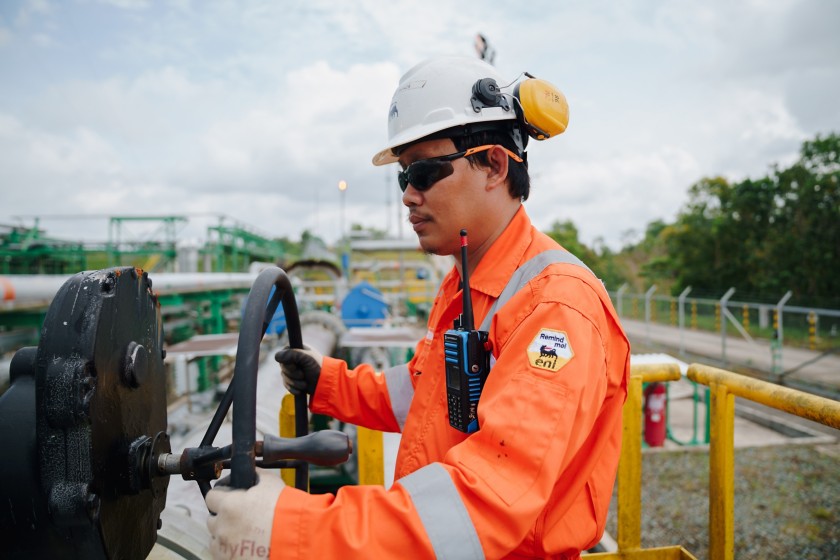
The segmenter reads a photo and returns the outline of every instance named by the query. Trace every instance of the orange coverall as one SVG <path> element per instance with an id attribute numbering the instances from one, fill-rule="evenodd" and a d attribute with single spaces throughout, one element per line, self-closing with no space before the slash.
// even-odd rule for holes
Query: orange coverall
<path id="1" fill-rule="evenodd" d="M 586 268 L 572 264 L 550 264 L 496 311 L 489 330 L 494 362 L 478 406 L 479 431 L 468 435 L 449 427 L 442 338 L 462 309 L 460 278 L 454 267 L 444 280 L 431 310 L 426 337 L 418 343 L 414 358 L 407 364 L 379 373 L 366 364 L 350 370 L 343 361 L 326 357 L 310 409 L 364 427 L 402 434 L 393 486 L 389 489 L 373 486 L 345 486 L 334 495 L 311 495 L 287 486 L 276 503 L 270 558 L 574 558 L 598 542 L 603 532 L 620 454 L 621 416 L 629 367 L 629 345 L 603 286 Z M 476 326 L 480 324 L 514 272 L 532 256 L 560 246 L 534 228 L 522 207 L 476 268 L 470 281 Z"/>

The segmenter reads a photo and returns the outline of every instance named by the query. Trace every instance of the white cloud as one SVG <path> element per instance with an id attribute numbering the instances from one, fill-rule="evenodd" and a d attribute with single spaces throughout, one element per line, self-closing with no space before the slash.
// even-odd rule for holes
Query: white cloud
<path id="1" fill-rule="evenodd" d="M 684 200 L 685 187 L 695 181 L 701 173 L 698 163 L 692 154 L 680 147 L 664 145 L 652 152 L 629 151 L 606 158 L 566 160 L 531 161 L 533 180 L 532 194 L 526 205 L 535 223 L 542 229 L 548 229 L 554 221 L 571 220 L 577 225 L 582 240 L 590 245 L 596 238 L 602 238 L 608 246 L 618 250 L 624 232 L 630 229 L 643 230 L 647 223 L 656 219 L 672 219 Z"/>
<path id="2" fill-rule="evenodd" d="M 79 128 L 62 135 L 56 135 L 47 131 L 31 129 L 13 117 L 0 114 L 0 167 L 3 171 L 3 205 L 6 212 L 5 220 L 15 215 L 39 216 L 61 214 L 91 214 L 100 210 L 115 213 L 126 212 L 132 208 L 128 195 L 128 189 L 123 187 L 125 171 L 120 161 L 121 155 L 104 139 L 89 129 Z M 67 229 L 68 224 L 64 223 L 64 230 L 50 230 L 49 235 L 61 234 L 88 239 L 96 238 L 98 234 L 84 227 Z M 104 237 L 105 229 L 99 229 L 98 238 Z"/>
<path id="3" fill-rule="evenodd" d="M 0 28 L 0 45 L 41 35 L 61 49 L 0 49 L 0 65 L 10 77 L 0 99 L 0 167 L 11 184 L 23 186 L 2 196 L 7 215 L 45 210 L 229 214 L 269 230 L 295 235 L 303 228 L 322 229 L 329 239 L 338 235 L 337 180 L 348 180 L 347 221 L 396 230 L 394 169 L 372 168 L 370 158 L 385 142 L 386 110 L 400 74 L 424 57 L 441 53 L 473 54 L 473 36 L 482 31 L 496 48 L 498 70 L 512 78 L 525 69 L 561 86 L 570 101 L 572 121 L 563 137 L 530 147 L 535 186 L 528 208 L 542 228 L 556 219 L 573 219 L 586 242 L 600 236 L 615 241 L 628 228 L 643 230 L 648 220 L 670 218 L 685 199 L 686 189 L 702 176 L 722 174 L 735 178 L 763 173 L 770 164 L 794 158 L 803 139 L 840 128 L 840 39 L 834 29 L 840 5 L 810 0 L 711 2 L 689 5 L 678 0 L 618 4 L 604 0 L 578 4 L 537 1 L 510 8 L 474 2 L 384 3 L 374 0 L 345 3 L 317 0 L 304 3 L 252 2 L 153 3 L 137 0 L 89 1 L 53 4 L 40 0 L 23 3 Z M 58 192 L 77 193 L 60 207 Z"/>
<path id="4" fill-rule="evenodd" d="M 769 95 L 762 91 L 752 90 L 744 90 L 737 93 L 729 113 L 722 115 L 722 120 L 726 119 L 733 128 L 741 130 L 740 139 L 750 142 L 784 139 L 801 140 L 805 138 L 804 134 L 798 130 L 795 119 L 788 110 L 783 99 L 777 96 Z"/>
<path id="5" fill-rule="evenodd" d="M 3 146 L 2 153 L 5 160 L 3 168 L 7 170 L 16 168 L 22 171 L 34 171 L 40 174 L 62 176 L 66 177 L 85 173 L 112 175 L 120 171 L 119 154 L 115 149 L 96 133 L 86 128 L 77 128 L 68 135 L 56 135 L 46 132 L 29 129 L 12 116 L 0 114 L 0 142 Z M 17 188 L 25 188 L 24 184 Z"/>
<path id="6" fill-rule="evenodd" d="M 51 3 L 47 0 L 26 0 L 22 3 L 15 20 L 16 25 L 21 26 L 25 26 L 31 23 L 36 18 L 40 16 L 47 16 L 53 13 L 54 9 Z"/>
<path id="7" fill-rule="evenodd" d="M 202 152 L 183 173 L 211 183 L 237 183 L 244 189 L 276 188 L 286 180 L 311 182 L 324 169 L 336 169 L 332 177 L 325 183 L 336 183 L 342 176 L 350 182 L 357 193 L 362 185 L 348 177 L 361 169 L 369 172 L 368 163 L 380 141 L 384 142 L 384 115 L 379 123 L 371 115 L 382 114 L 390 98 L 388 91 L 397 80 L 397 70 L 391 65 L 354 65 L 340 72 L 321 60 L 310 66 L 291 72 L 282 87 L 227 119 L 213 123 L 201 137 Z M 287 185 L 288 190 L 308 185 Z"/>
<path id="8" fill-rule="evenodd" d="M 100 4 L 109 5 L 120 9 L 131 10 L 144 10 L 149 8 L 150 4 L 149 0 L 97 0 Z"/>
<path id="9" fill-rule="evenodd" d="M 697 128 L 693 151 L 701 157 L 705 175 L 723 175 L 735 180 L 740 180 L 748 176 L 758 176 L 767 172 L 771 164 L 788 164 L 796 157 L 800 144 L 810 136 L 800 125 L 797 119 L 791 112 L 782 92 L 755 89 L 742 85 L 724 88 L 713 98 L 703 121 Z"/>
<path id="10" fill-rule="evenodd" d="M 56 45 L 56 43 L 53 37 L 45 33 L 37 33 L 32 36 L 32 42 L 40 47 L 44 48 L 48 48 Z"/>

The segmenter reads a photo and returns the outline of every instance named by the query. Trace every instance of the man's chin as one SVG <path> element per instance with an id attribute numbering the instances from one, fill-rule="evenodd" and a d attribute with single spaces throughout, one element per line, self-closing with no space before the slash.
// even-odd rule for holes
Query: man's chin
<path id="1" fill-rule="evenodd" d="M 451 250 L 447 250 L 446 246 L 441 243 L 435 243 L 427 239 L 420 238 L 418 241 L 423 252 L 427 255 L 446 256 L 450 256 L 454 254 Z"/>
<path id="2" fill-rule="evenodd" d="M 420 246 L 423 251 L 426 255 L 439 255 L 439 253 L 437 247 L 430 245 L 424 244 L 421 240 L 420 245 Z"/>
<path id="3" fill-rule="evenodd" d="M 421 232 L 417 234 L 418 243 L 423 252 L 428 255 L 448 256 L 453 255 L 457 255 L 459 251 L 459 239 L 457 236 L 450 240 L 442 239 L 440 235 L 436 235 L 431 232 Z"/>
<path id="4" fill-rule="evenodd" d="M 430 255 L 440 255 L 440 249 L 439 245 L 433 242 L 434 241 L 425 236 L 418 236 L 418 241 L 421 248 L 425 254 Z"/>

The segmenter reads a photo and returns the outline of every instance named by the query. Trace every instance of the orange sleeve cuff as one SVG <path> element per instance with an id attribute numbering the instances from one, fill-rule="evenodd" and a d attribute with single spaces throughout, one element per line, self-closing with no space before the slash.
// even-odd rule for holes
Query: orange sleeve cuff
<path id="1" fill-rule="evenodd" d="M 270 559 L 308 560 L 318 558 L 341 558 L 349 560 L 376 558 L 403 558 L 408 550 L 412 558 L 434 558 L 434 551 L 410 495 L 399 484 L 387 491 L 382 486 L 344 486 L 335 494 L 309 494 L 288 486 L 282 490 L 275 504 L 270 543 Z"/>
<path id="2" fill-rule="evenodd" d="M 305 494 L 291 487 L 285 487 L 281 493 L 275 505 L 272 527 L 270 550 L 270 560 L 283 559 L 293 559 L 302 558 L 299 551 L 300 545 L 299 539 L 301 522 L 303 501 L 298 498 L 296 494 Z"/>
<path id="3" fill-rule="evenodd" d="M 275 505 L 272 527 L 270 550 L 270 560 L 307 560 L 309 556 L 306 549 L 307 545 L 305 534 L 304 517 L 306 508 L 320 502 L 326 507 L 334 498 L 333 494 L 317 495 L 312 495 L 292 487 L 287 486 L 281 493 Z"/>
<path id="4" fill-rule="evenodd" d="M 310 401 L 310 408 L 312 412 L 324 414 L 330 414 L 329 404 L 335 401 L 335 396 L 337 383 L 339 376 L 346 365 L 344 361 L 324 355 L 321 371 L 316 388 L 316 390 Z"/>

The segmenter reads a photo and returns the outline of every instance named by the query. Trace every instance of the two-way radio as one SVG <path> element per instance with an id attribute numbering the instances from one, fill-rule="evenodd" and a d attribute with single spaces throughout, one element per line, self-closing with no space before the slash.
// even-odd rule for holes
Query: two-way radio
<path id="1" fill-rule="evenodd" d="M 477 407 L 490 367 L 489 332 L 475 330 L 471 299 L 467 253 L 467 230 L 460 230 L 461 243 L 463 312 L 455 322 L 453 328 L 444 334 L 444 352 L 449 422 L 452 427 L 464 433 L 472 433 L 478 431 Z"/>

